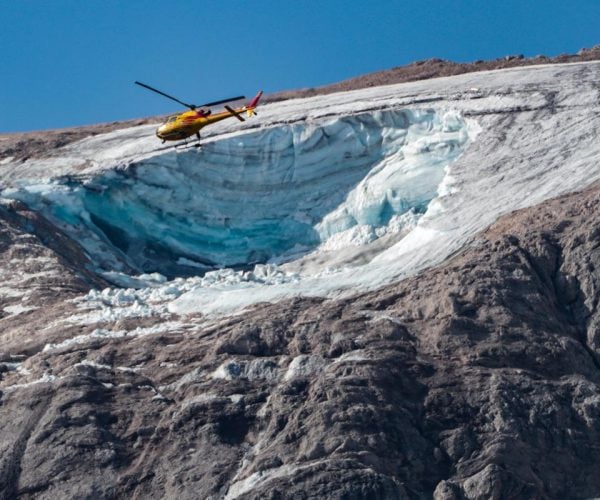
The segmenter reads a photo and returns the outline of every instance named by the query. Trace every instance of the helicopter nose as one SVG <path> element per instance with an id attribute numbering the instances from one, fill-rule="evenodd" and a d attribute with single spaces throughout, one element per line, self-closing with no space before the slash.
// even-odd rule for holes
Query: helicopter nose
<path id="1" fill-rule="evenodd" d="M 163 139 L 166 131 L 166 129 L 165 125 L 162 125 L 158 127 L 156 131 L 156 135 L 157 137 Z"/>

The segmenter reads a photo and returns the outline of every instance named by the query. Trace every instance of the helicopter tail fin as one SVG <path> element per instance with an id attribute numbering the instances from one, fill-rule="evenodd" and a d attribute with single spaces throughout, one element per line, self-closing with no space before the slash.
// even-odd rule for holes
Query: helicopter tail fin
<path id="1" fill-rule="evenodd" d="M 250 117 L 256 114 L 255 109 L 258 105 L 258 103 L 260 99 L 263 94 L 262 90 L 257 93 L 257 95 L 244 107 L 246 108 L 247 116 Z"/>

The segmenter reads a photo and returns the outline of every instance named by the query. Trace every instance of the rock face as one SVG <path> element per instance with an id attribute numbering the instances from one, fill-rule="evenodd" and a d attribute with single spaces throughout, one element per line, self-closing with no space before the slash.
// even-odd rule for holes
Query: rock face
<path id="1" fill-rule="evenodd" d="M 76 243 L 42 216 L 18 202 L 8 202 L 0 205 L 0 361 L 11 362 L 10 352 L 25 355 L 39 351 L 50 339 L 61 338 L 77 329 L 64 324 L 52 326 L 53 322 L 68 315 L 75 307 L 68 302 L 93 287 L 102 289 L 108 283 L 87 269 L 91 268 L 89 258 Z"/>
<path id="2" fill-rule="evenodd" d="M 600 281 L 600 188 L 596 187 L 509 215 L 478 236 L 470 246 L 443 266 L 375 292 L 341 300 L 299 299 L 276 305 L 258 305 L 237 316 L 212 322 L 188 319 L 176 333 L 141 335 L 139 322 L 119 326 L 132 335 L 110 338 L 91 334 L 85 341 L 59 344 L 29 353 L 16 370 L 5 361 L 0 404 L 0 491 L 3 498 L 432 498 L 589 498 L 600 494 L 600 342 L 598 305 Z M 148 328 L 161 319 L 148 319 Z"/>

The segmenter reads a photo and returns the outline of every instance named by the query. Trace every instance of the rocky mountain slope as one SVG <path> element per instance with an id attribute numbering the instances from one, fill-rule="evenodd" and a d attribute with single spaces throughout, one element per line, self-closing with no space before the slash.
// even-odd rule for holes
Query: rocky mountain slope
<path id="1" fill-rule="evenodd" d="M 51 346 L 28 358 L 21 366 L 35 381 L 17 386 L 14 372 L 4 372 L 0 428 L 2 497 L 137 498 L 424 498 L 590 498 L 600 490 L 597 468 L 600 457 L 600 349 L 598 300 L 600 283 L 600 187 L 596 187 L 507 216 L 479 236 L 470 247 L 444 265 L 378 291 L 342 300 L 298 299 L 274 305 L 258 305 L 243 314 L 194 329 L 194 321 L 166 335 L 134 333 L 141 325 L 118 325 L 128 332 L 115 339 L 98 334 L 84 342 Z"/>
<path id="2" fill-rule="evenodd" d="M 34 147 L 29 158 L 12 149 L 0 166 L 0 469 L 0 498 L 590 498 L 600 495 L 600 346 L 599 327 L 600 247 L 599 86 L 600 64 L 589 63 L 474 74 L 264 106 L 254 130 L 227 123 L 206 136 L 202 151 L 157 151 L 149 124 L 107 132 L 52 149 Z M 222 242 L 249 260 L 240 268 L 219 261 Z M 309 235 L 301 249 L 263 235 L 272 225 L 289 239 Z M 174 238 L 184 227 L 203 235 L 199 239 Z M 306 209 L 307 184 L 319 191 Z M 257 247 L 272 253 L 254 266 Z M 259 202 L 266 189 L 275 202 Z"/>

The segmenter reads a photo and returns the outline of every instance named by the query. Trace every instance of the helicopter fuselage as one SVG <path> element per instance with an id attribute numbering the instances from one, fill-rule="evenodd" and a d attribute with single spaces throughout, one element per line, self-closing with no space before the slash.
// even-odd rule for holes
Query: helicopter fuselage
<path id="1" fill-rule="evenodd" d="M 187 111 L 180 114 L 171 116 L 161 125 L 156 129 L 156 136 L 164 141 L 182 140 L 198 133 L 204 126 L 235 116 L 228 111 L 212 114 L 208 111 L 199 110 L 197 111 Z M 238 112 L 247 111 L 246 107 L 234 110 Z"/>
<path id="2" fill-rule="evenodd" d="M 168 141 L 178 141 L 189 137 L 195 134 L 200 140 L 200 130 L 207 125 L 223 120 L 230 117 L 234 117 L 243 122 L 245 120 L 241 115 L 245 112 L 249 118 L 255 114 L 255 110 L 261 97 L 264 92 L 259 91 L 255 97 L 248 103 L 242 107 L 235 109 L 225 104 L 231 102 L 246 98 L 243 95 L 224 99 L 199 105 L 189 104 L 144 83 L 136 81 L 134 83 L 191 109 L 185 112 L 169 116 L 165 122 L 158 127 L 155 133 L 163 142 Z M 208 108 L 224 103 L 225 111 L 214 114 L 208 109 L 205 110 L 200 108 Z"/>

